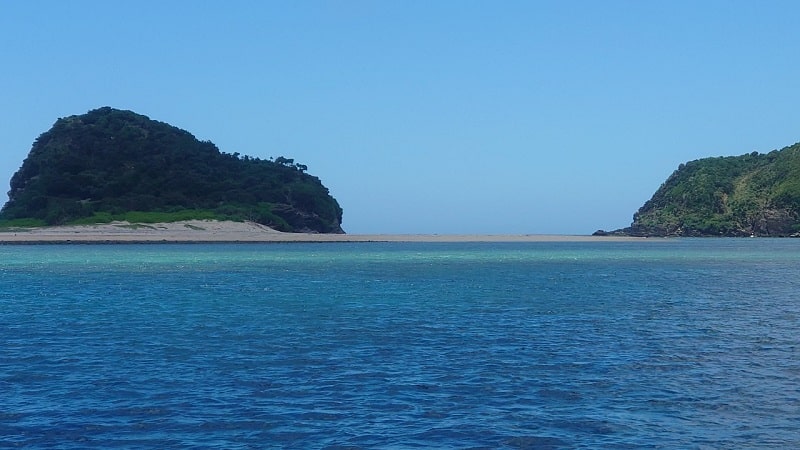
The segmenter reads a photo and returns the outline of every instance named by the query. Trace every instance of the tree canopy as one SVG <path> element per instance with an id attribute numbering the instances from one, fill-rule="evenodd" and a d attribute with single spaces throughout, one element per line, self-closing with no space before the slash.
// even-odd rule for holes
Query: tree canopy
<path id="1" fill-rule="evenodd" d="M 196 211 L 205 217 L 254 221 L 283 231 L 341 233 L 342 209 L 318 178 L 307 173 L 307 167 L 281 155 L 273 161 L 221 152 L 212 142 L 198 140 L 188 132 L 133 112 L 104 107 L 79 115 L 58 119 L 51 129 L 39 136 L 21 167 L 11 178 L 9 200 L 0 212 L 0 221 L 28 220 L 54 225 L 112 217 L 129 211 L 160 212 Z"/>

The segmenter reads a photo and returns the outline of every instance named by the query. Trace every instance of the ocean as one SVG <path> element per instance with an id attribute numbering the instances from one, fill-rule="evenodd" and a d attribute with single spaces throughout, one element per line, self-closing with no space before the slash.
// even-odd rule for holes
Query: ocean
<path id="1" fill-rule="evenodd" d="M 77 245 L 0 246 L 0 448 L 534 448 L 799 448 L 800 440 L 800 239 L 650 239 L 637 242 L 225 244 Z"/>

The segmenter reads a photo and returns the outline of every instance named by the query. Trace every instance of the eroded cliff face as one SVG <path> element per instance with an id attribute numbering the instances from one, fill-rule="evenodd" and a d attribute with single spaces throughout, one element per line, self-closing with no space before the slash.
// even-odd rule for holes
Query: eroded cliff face
<path id="1" fill-rule="evenodd" d="M 762 215 L 754 221 L 751 234 L 759 236 L 792 236 L 798 233 L 797 225 L 798 223 L 798 215 L 797 211 L 785 209 L 765 209 Z"/>
<path id="2" fill-rule="evenodd" d="M 765 154 L 754 153 L 733 157 L 706 158 L 682 164 L 661 186 L 647 202 L 635 213 L 630 227 L 611 232 L 599 231 L 595 234 L 606 234 L 644 236 L 771 236 L 776 237 L 797 236 L 800 231 L 800 143 Z"/>
<path id="3" fill-rule="evenodd" d="M 601 232 L 597 234 L 663 237 L 698 237 L 715 236 L 738 237 L 756 236 L 767 237 L 795 237 L 799 235 L 797 231 L 798 218 L 796 212 L 784 209 L 766 209 L 761 211 L 759 216 L 749 223 L 740 223 L 734 222 L 724 225 L 726 230 L 715 230 L 711 232 L 678 223 L 670 224 L 655 224 L 643 225 L 638 221 L 634 221 L 630 227 L 606 233 Z"/>

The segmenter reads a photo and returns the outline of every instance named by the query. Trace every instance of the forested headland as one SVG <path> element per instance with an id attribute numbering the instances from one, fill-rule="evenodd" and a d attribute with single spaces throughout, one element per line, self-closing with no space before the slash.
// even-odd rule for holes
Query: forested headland
<path id="1" fill-rule="evenodd" d="M 599 231 L 595 234 L 650 236 L 770 236 L 778 237 L 795 236 L 800 235 L 800 143 L 764 154 L 756 152 L 739 156 L 705 158 L 681 164 L 667 179 L 647 202 L 635 213 L 631 227 L 611 232 Z"/>
<path id="2" fill-rule="evenodd" d="M 252 221 L 286 232 L 341 233 L 342 209 L 319 179 L 307 173 L 308 167 L 283 156 L 268 160 L 221 152 L 212 142 L 198 140 L 191 133 L 133 112 L 105 107 L 84 114 L 58 119 L 52 127 L 36 139 L 27 157 L 10 181 L 9 199 L 0 212 L 0 226 L 30 226 L 105 223 L 115 220 L 167 221 L 197 219 Z"/>

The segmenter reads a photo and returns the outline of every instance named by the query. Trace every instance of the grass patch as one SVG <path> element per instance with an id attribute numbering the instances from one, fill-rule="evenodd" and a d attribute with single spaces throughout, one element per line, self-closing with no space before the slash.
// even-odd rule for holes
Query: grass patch
<path id="1" fill-rule="evenodd" d="M 30 218 L 25 218 L 21 219 L 4 220 L 0 221 L 0 230 L 5 231 L 19 231 L 22 229 L 30 228 L 43 227 L 47 225 L 43 220 Z"/>
<path id="2" fill-rule="evenodd" d="M 220 220 L 223 218 L 211 210 L 182 210 L 173 212 L 149 212 L 133 211 L 118 215 L 122 217 L 115 220 L 122 220 L 130 222 L 145 223 L 165 223 L 190 220 Z"/>
<path id="3" fill-rule="evenodd" d="M 91 216 L 77 219 L 76 219 L 67 223 L 70 225 L 84 225 L 105 224 L 109 223 L 115 220 L 111 214 L 107 212 L 98 212 Z"/>
<path id="4" fill-rule="evenodd" d="M 132 211 L 114 214 L 107 212 L 99 212 L 95 213 L 91 216 L 81 218 L 70 221 L 66 225 L 83 225 L 106 224 L 115 221 L 125 221 L 131 223 L 167 223 L 191 220 L 226 220 L 226 217 L 211 210 L 188 209 L 170 212 L 154 212 Z"/>

